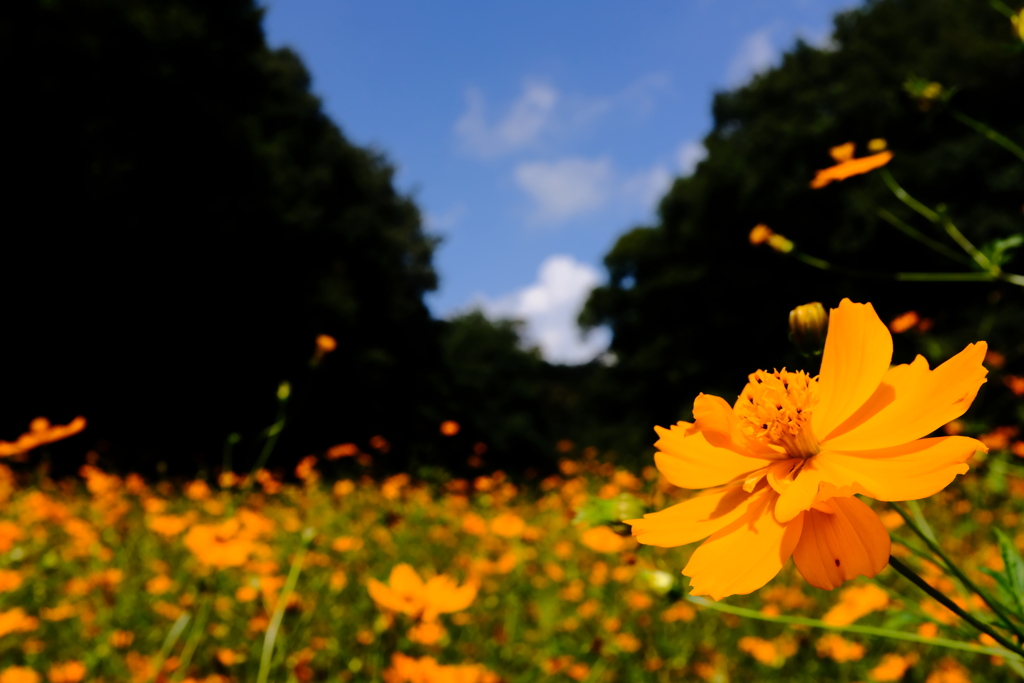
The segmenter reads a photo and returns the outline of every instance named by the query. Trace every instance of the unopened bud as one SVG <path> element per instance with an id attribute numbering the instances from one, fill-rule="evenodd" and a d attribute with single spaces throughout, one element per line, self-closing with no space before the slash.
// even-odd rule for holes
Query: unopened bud
<path id="1" fill-rule="evenodd" d="M 794 246 L 793 242 L 781 235 L 773 231 L 767 226 L 763 224 L 758 224 L 753 228 L 749 234 L 749 240 L 752 245 L 758 245 L 766 243 L 775 250 L 781 253 L 787 253 L 793 250 Z"/>
<path id="2" fill-rule="evenodd" d="M 790 337 L 800 352 L 806 356 L 816 356 L 821 354 L 823 350 L 828 328 L 828 315 L 823 306 L 820 302 L 813 302 L 794 308 L 789 315 Z"/>
<path id="3" fill-rule="evenodd" d="M 876 153 L 884 151 L 887 147 L 887 141 L 883 138 L 874 138 L 868 142 L 867 146 L 869 151 Z"/>
<path id="4" fill-rule="evenodd" d="M 661 570 L 643 570 L 640 574 L 641 579 L 649 590 L 655 594 L 663 596 L 669 593 L 675 586 L 675 578 L 673 575 Z"/>
<path id="5" fill-rule="evenodd" d="M 1018 13 L 1011 17 L 1011 21 L 1016 35 L 1024 42 L 1024 9 L 1021 9 Z"/>
<path id="6" fill-rule="evenodd" d="M 279 401 L 284 401 L 288 399 L 290 395 L 291 391 L 291 386 L 289 382 L 285 381 L 280 383 L 277 392 L 277 397 Z"/>

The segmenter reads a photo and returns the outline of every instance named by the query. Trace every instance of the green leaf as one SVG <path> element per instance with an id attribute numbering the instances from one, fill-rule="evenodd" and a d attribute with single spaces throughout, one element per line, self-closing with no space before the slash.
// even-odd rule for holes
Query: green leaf
<path id="1" fill-rule="evenodd" d="M 628 493 L 622 493 L 610 499 L 590 497 L 577 509 L 573 523 L 591 526 L 616 524 L 628 519 L 640 518 L 646 511 L 645 505 L 639 498 Z"/>
<path id="2" fill-rule="evenodd" d="M 1011 539 L 999 529 L 995 529 L 1005 567 L 1004 572 L 1006 582 L 1016 607 L 1015 611 L 1024 612 L 1024 560 Z"/>
<path id="3" fill-rule="evenodd" d="M 1004 264 L 1011 260 L 1014 255 L 1012 250 L 1024 244 L 1024 235 L 1018 234 L 1005 238 L 991 240 L 982 246 L 980 250 L 995 265 L 999 266 Z"/>

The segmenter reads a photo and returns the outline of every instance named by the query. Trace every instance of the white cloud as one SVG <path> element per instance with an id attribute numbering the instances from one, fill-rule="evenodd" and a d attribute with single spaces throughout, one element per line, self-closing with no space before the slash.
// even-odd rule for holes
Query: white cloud
<path id="1" fill-rule="evenodd" d="M 592 289 L 600 283 L 601 277 L 598 270 L 567 255 L 552 255 L 541 264 L 536 281 L 520 290 L 494 300 L 478 297 L 476 303 L 488 317 L 517 319 L 525 322 L 524 336 L 527 343 L 539 347 L 545 359 L 552 363 L 579 364 L 588 362 L 606 352 L 611 340 L 611 332 L 606 328 L 597 328 L 584 334 L 575 321 Z"/>
<path id="2" fill-rule="evenodd" d="M 534 203 L 533 220 L 542 223 L 557 223 L 599 209 L 609 201 L 613 187 L 613 171 L 611 162 L 607 157 L 590 160 L 580 158 L 567 158 L 551 162 L 528 162 L 517 165 L 514 171 L 514 180 Z"/>
<path id="3" fill-rule="evenodd" d="M 447 231 L 453 229 L 462 219 L 465 215 L 467 210 L 466 206 L 462 203 L 458 203 L 445 212 L 438 214 L 429 212 L 424 215 L 424 222 L 426 227 L 433 231 Z"/>
<path id="4" fill-rule="evenodd" d="M 707 151 L 702 142 L 693 140 L 682 143 L 677 153 L 677 158 L 680 174 L 685 177 L 693 174 L 698 163 L 707 157 Z"/>
<path id="5" fill-rule="evenodd" d="M 524 82 L 522 93 L 500 120 L 492 124 L 487 121 L 485 100 L 481 91 L 473 87 L 466 92 L 467 108 L 456 122 L 455 129 L 464 149 L 469 153 L 482 157 L 493 157 L 537 144 L 545 130 L 550 124 L 553 111 L 560 98 L 558 91 L 550 85 L 537 81 Z"/>
<path id="6" fill-rule="evenodd" d="M 621 184 L 621 192 L 625 198 L 634 200 L 638 204 L 644 207 L 653 207 L 665 195 L 672 183 L 674 177 L 665 166 L 659 164 L 648 170 L 628 178 Z"/>
<path id="7" fill-rule="evenodd" d="M 752 76 L 769 68 L 775 63 L 780 53 L 773 45 L 772 37 L 778 27 L 774 25 L 761 28 L 749 35 L 744 39 L 729 65 L 726 77 L 729 87 L 737 87 L 748 81 Z"/>
<path id="8" fill-rule="evenodd" d="M 653 208 L 670 187 L 673 179 L 672 173 L 662 163 L 630 175 L 619 174 L 608 157 L 592 159 L 571 157 L 549 162 L 523 162 L 514 168 L 514 180 L 531 201 L 532 211 L 529 217 L 534 224 L 557 225 L 612 205 L 642 208 L 646 210 Z"/>

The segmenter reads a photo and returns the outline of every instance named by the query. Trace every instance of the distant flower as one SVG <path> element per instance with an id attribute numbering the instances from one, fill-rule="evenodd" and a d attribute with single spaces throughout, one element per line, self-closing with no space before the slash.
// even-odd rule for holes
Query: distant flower
<path id="1" fill-rule="evenodd" d="M 0 683 L 40 683 L 41 677 L 36 671 L 28 667 L 16 666 L 11 666 L 0 671 Z"/>
<path id="2" fill-rule="evenodd" d="M 837 162 L 836 165 L 818 171 L 815 177 L 810 184 L 810 188 L 819 189 L 835 181 L 840 181 L 856 175 L 864 174 L 885 165 L 892 159 L 893 155 L 891 151 L 884 151 L 865 157 L 853 158 L 854 148 L 854 143 L 850 142 L 830 149 L 830 153 Z"/>
<path id="3" fill-rule="evenodd" d="M 839 602 L 828 611 L 822 619 L 826 623 L 834 625 L 846 625 L 851 624 L 867 614 L 874 611 L 885 609 L 889 604 L 889 597 L 886 591 L 875 584 L 868 583 L 843 589 L 840 593 Z"/>
<path id="4" fill-rule="evenodd" d="M 840 663 L 861 660 L 865 653 L 865 647 L 861 644 L 849 641 L 836 634 L 827 634 L 819 639 L 816 644 L 816 649 L 819 657 L 828 658 Z"/>
<path id="5" fill-rule="evenodd" d="M 249 527 L 241 523 L 238 517 L 233 517 L 217 524 L 198 524 L 192 527 L 186 535 L 183 542 L 201 563 L 219 568 L 242 566 L 257 548 L 255 541 L 257 534 Z"/>
<path id="6" fill-rule="evenodd" d="M 54 664 L 48 669 L 47 678 L 50 683 L 78 683 L 84 679 L 87 673 L 87 668 L 83 662 L 75 660 Z"/>
<path id="7" fill-rule="evenodd" d="M 18 606 L 12 609 L 4 612 L 0 612 L 0 637 L 15 632 L 27 632 L 32 631 L 38 628 L 39 622 L 35 617 L 28 616 L 23 609 Z"/>
<path id="8" fill-rule="evenodd" d="M 972 344 L 933 371 L 920 355 L 911 364 L 891 367 L 892 337 L 869 304 L 855 304 L 846 299 L 832 312 L 819 377 L 800 372 L 754 372 L 733 407 L 718 397 L 700 394 L 694 402 L 694 423 L 681 422 L 670 429 L 658 428 L 656 464 L 668 480 L 679 487 L 710 490 L 673 507 L 628 522 L 640 543 L 671 548 L 711 536 L 694 552 L 683 573 L 691 578 L 691 593 L 718 598 L 755 591 L 774 577 L 791 556 L 809 584 L 829 590 L 858 575 L 874 576 L 887 565 L 890 548 L 889 534 L 875 513 L 853 494 L 889 501 L 914 500 L 935 494 L 968 469 L 965 461 L 985 445 L 964 436 L 922 438 L 966 412 L 987 374 L 982 362 L 987 348 L 984 342 Z"/>
<path id="9" fill-rule="evenodd" d="M 424 621 L 416 624 L 408 631 L 407 635 L 411 641 L 424 645 L 433 645 L 439 642 L 447 633 L 443 626 L 435 621 Z"/>
<path id="10" fill-rule="evenodd" d="M 51 425 L 48 419 L 41 417 L 34 419 L 30 424 L 29 431 L 23 434 L 14 442 L 0 441 L 0 458 L 25 453 L 43 445 L 59 441 L 74 435 L 84 430 L 86 426 L 86 421 L 84 417 L 79 416 L 66 425 Z"/>
<path id="11" fill-rule="evenodd" d="M 911 652 L 905 655 L 892 653 L 884 655 L 878 665 L 871 670 L 868 675 L 870 680 L 879 683 L 899 681 L 903 680 L 906 672 L 912 665 L 918 661 L 919 657 L 917 653 Z"/>
<path id="12" fill-rule="evenodd" d="M 383 678 L 386 683 L 498 683 L 501 678 L 480 664 L 441 665 L 432 657 L 413 658 L 400 653 L 393 653 L 391 667 L 384 671 Z"/>
<path id="13" fill-rule="evenodd" d="M 512 513 L 503 513 L 492 519 L 490 525 L 491 532 L 497 535 L 509 538 L 515 538 L 521 536 L 526 528 L 526 523 L 521 517 Z"/>
<path id="14" fill-rule="evenodd" d="M 395 566 L 392 570 L 387 585 L 373 578 L 368 579 L 367 586 L 371 598 L 381 607 L 427 621 L 435 620 L 439 614 L 456 612 L 468 608 L 476 598 L 478 587 L 476 583 L 472 581 L 460 586 L 450 577 L 443 574 L 435 576 L 424 582 L 416 571 L 408 564 L 402 563 Z"/>
<path id="15" fill-rule="evenodd" d="M 359 455 L 360 451 L 357 445 L 353 443 L 343 443 L 330 447 L 326 453 L 327 460 L 333 460 L 345 457 L 351 457 Z"/>
<path id="16" fill-rule="evenodd" d="M 454 436 L 458 434 L 461 428 L 460 424 L 453 420 L 447 420 L 442 422 L 439 429 L 440 433 L 445 436 Z"/>
<path id="17" fill-rule="evenodd" d="M 597 552 L 606 553 L 614 553 L 619 552 L 626 546 L 626 539 L 614 532 L 606 526 L 599 526 L 586 530 L 581 536 L 581 542 L 589 548 Z"/>

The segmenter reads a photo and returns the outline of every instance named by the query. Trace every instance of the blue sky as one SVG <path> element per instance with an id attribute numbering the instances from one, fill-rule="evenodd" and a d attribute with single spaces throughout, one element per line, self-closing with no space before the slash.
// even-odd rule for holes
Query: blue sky
<path id="1" fill-rule="evenodd" d="M 517 317 L 527 321 L 527 336 L 554 362 L 584 362 L 607 346 L 607 330 L 582 337 L 573 322 L 588 291 L 605 278 L 601 259 L 625 229 L 652 221 L 654 208 L 674 176 L 690 172 L 703 153 L 700 141 L 710 128 L 712 93 L 742 84 L 755 73 L 773 65 L 798 36 L 816 45 L 827 42 L 833 13 L 860 4 L 849 0 L 686 0 L 631 3 L 610 0 L 428 3 L 420 1 L 268 0 L 264 27 L 271 46 L 289 46 L 303 58 L 328 114 L 354 143 L 380 149 L 396 167 L 398 189 L 412 195 L 424 214 L 428 230 L 444 239 L 434 259 L 442 283 L 427 301 L 435 315 L 443 317 L 476 306 L 495 316 Z"/>

